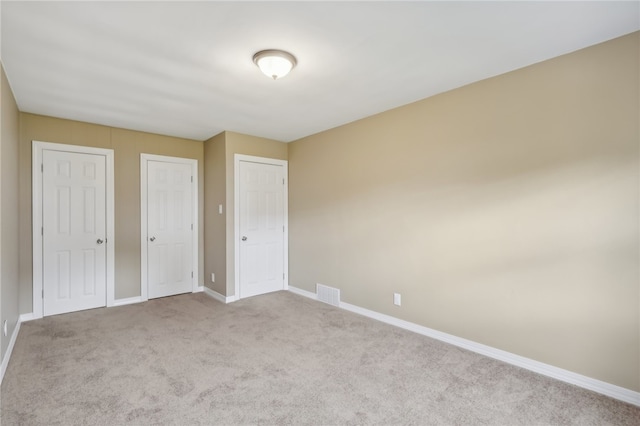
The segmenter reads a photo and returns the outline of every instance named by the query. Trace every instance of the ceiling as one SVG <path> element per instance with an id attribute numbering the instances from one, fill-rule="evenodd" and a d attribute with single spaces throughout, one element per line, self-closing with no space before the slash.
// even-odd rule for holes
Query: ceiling
<path id="1" fill-rule="evenodd" d="M 21 111 L 200 140 L 228 130 L 287 142 L 477 81 L 602 42 L 640 29 L 640 2 L 395 2 L 55 2 L 1 2 L 1 59 Z M 284 49 L 296 55 L 299 65 L 287 76 L 274 82 L 262 74 L 251 61 L 254 52 L 272 48 Z"/>

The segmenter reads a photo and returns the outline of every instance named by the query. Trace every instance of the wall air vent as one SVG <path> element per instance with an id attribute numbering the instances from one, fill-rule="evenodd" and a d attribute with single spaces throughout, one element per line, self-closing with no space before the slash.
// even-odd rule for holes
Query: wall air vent
<path id="1" fill-rule="evenodd" d="M 317 299 L 323 302 L 334 306 L 339 307 L 340 303 L 340 290 L 338 289 L 320 284 L 316 284 L 316 289 Z"/>

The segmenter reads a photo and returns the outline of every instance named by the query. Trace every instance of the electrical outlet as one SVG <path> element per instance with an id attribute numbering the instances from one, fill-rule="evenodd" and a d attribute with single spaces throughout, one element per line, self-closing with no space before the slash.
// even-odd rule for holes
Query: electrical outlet
<path id="1" fill-rule="evenodd" d="M 399 293 L 394 293 L 394 300 L 393 298 L 394 305 L 401 306 L 401 294 Z"/>
<path id="2" fill-rule="evenodd" d="M 211 273 L 211 281 L 212 283 L 215 282 L 215 273 Z"/>

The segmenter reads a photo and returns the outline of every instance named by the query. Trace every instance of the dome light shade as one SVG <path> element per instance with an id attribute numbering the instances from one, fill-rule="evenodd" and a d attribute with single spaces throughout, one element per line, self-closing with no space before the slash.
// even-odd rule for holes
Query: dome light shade
<path id="1" fill-rule="evenodd" d="M 297 63 L 296 59 L 294 56 L 287 52 L 279 50 L 264 50 L 256 53 L 253 57 L 253 61 L 265 75 L 275 80 L 285 76 L 294 68 Z"/>

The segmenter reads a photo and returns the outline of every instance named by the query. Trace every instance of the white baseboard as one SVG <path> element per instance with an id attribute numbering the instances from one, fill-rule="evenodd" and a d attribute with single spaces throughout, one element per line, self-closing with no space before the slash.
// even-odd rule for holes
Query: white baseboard
<path id="1" fill-rule="evenodd" d="M 138 303 L 144 302 L 146 300 L 143 300 L 141 296 L 137 296 L 135 297 L 134 297 L 119 299 L 114 300 L 112 307 L 121 306 Z"/>
<path id="2" fill-rule="evenodd" d="M 0 385 L 2 382 L 9 363 L 11 356 L 20 328 L 22 315 L 18 319 L 17 323 L 11 336 L 5 355 L 2 360 L 0 368 Z"/>
<path id="3" fill-rule="evenodd" d="M 41 319 L 32 313 L 27 313 L 29 314 L 23 314 L 19 316 L 19 322 L 22 323 L 38 319 Z"/>
<path id="4" fill-rule="evenodd" d="M 225 296 L 205 286 L 204 289 L 204 293 L 209 296 L 218 301 L 227 304 L 235 301 L 238 299 L 234 296 Z"/>
<path id="5" fill-rule="evenodd" d="M 313 299 L 317 299 L 317 297 L 316 293 L 315 293 L 295 287 L 294 287 L 290 285 L 289 286 L 288 290 L 293 293 L 306 297 Z"/>
<path id="6" fill-rule="evenodd" d="M 340 302 L 339 307 L 346 310 L 444 342 L 492 358 L 568 383 L 635 405 L 640 407 L 640 393 L 596 379 L 585 376 L 528 358 L 439 331 L 400 319 L 343 302 Z M 289 286 L 289 291 L 302 296 L 317 300 L 316 294 L 293 286 Z"/>

